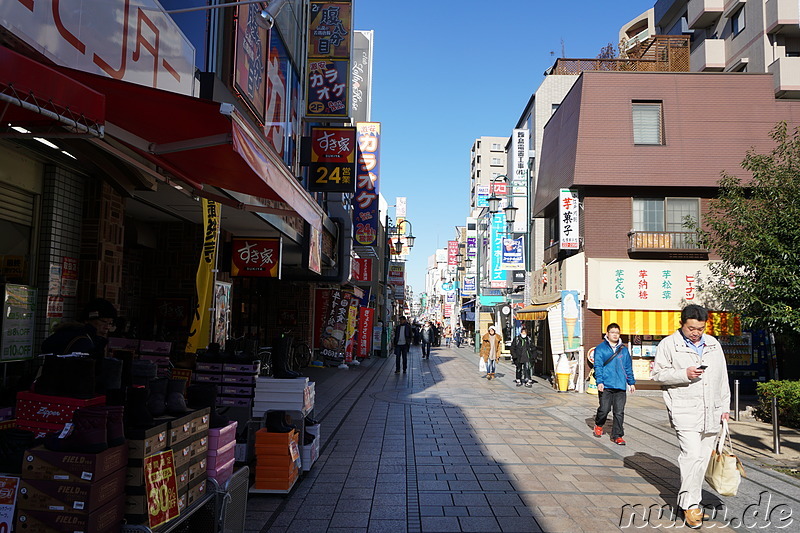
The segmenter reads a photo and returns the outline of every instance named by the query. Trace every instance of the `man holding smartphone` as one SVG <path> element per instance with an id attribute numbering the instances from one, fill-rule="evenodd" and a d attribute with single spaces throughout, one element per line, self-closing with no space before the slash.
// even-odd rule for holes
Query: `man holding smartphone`
<path id="1" fill-rule="evenodd" d="M 678 505 L 683 510 L 687 527 L 696 528 L 702 527 L 703 513 L 701 505 L 702 485 L 704 476 L 718 430 L 722 419 L 728 419 L 730 407 L 730 391 L 725 357 L 720 344 L 714 337 L 704 334 L 709 312 L 701 306 L 692 304 L 685 307 L 681 312 L 680 329 L 659 343 L 655 358 L 652 379 L 662 384 L 663 395 L 672 425 L 676 431 L 680 448 L 679 463 L 681 482 L 678 497 Z"/>

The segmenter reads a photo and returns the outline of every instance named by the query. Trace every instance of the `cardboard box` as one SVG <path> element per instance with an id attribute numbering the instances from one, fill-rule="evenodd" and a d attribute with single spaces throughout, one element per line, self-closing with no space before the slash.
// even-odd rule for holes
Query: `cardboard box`
<path id="1" fill-rule="evenodd" d="M 15 421 L 14 427 L 34 433 L 34 438 L 42 438 L 51 433 L 60 433 L 66 424 L 50 424 L 37 422 L 21 419 Z"/>
<path id="2" fill-rule="evenodd" d="M 96 454 L 91 454 L 51 451 L 41 446 L 26 451 L 23 462 L 21 478 L 26 479 L 33 479 L 57 481 L 68 483 L 82 483 L 86 484 L 97 481 L 125 467 L 128 460 L 128 448 L 124 445 L 111 448 Z"/>
<path id="3" fill-rule="evenodd" d="M 68 513 L 89 514 L 97 510 L 108 502 L 124 494 L 126 474 L 125 469 L 121 469 L 93 483 L 66 483 L 59 481 L 31 480 L 21 480 L 17 505 L 18 509 L 49 511 L 59 511 Z"/>
<path id="4" fill-rule="evenodd" d="M 195 442 L 183 442 L 178 446 L 173 448 L 173 461 L 176 469 L 181 467 L 184 465 L 189 463 L 192 457 L 192 449 Z"/>
<path id="5" fill-rule="evenodd" d="M 205 455 L 208 449 L 209 438 L 206 431 L 192 441 L 191 446 L 191 458 L 193 459 Z"/>
<path id="6" fill-rule="evenodd" d="M 217 398 L 216 405 L 222 407 L 251 407 L 253 402 L 251 397 L 240 397 L 218 396 Z"/>
<path id="7" fill-rule="evenodd" d="M 195 417 L 194 410 L 192 412 L 174 419 L 169 422 L 168 441 L 168 446 L 173 447 L 177 444 L 191 437 L 192 435 L 192 421 Z"/>
<path id="8" fill-rule="evenodd" d="M 223 373 L 229 373 L 258 374 L 260 370 L 260 361 L 254 360 L 249 363 L 223 363 Z"/>
<path id="9" fill-rule="evenodd" d="M 201 456 L 189 463 L 189 480 L 190 482 L 203 476 L 207 473 L 208 467 L 208 461 L 206 456 Z"/>
<path id="10" fill-rule="evenodd" d="M 227 384 L 252 385 L 256 383 L 256 375 L 252 374 L 223 374 L 222 379 L 222 384 Z"/>
<path id="11" fill-rule="evenodd" d="M 17 392 L 16 411 L 16 418 L 38 423 L 53 424 L 60 424 L 62 429 L 64 424 L 71 422 L 74 412 L 79 408 L 95 405 L 105 405 L 106 396 L 98 396 L 87 399 L 79 399 L 68 397 L 45 395 L 25 391 Z"/>
<path id="12" fill-rule="evenodd" d="M 229 443 L 235 441 L 238 424 L 237 420 L 233 420 L 228 425 L 221 428 L 213 428 L 209 429 L 209 450 L 219 449 Z"/>
<path id="13" fill-rule="evenodd" d="M 195 415 L 191 422 L 191 431 L 196 434 L 203 432 L 209 429 L 210 421 L 210 408 L 206 407 L 195 411 Z"/>
<path id="14" fill-rule="evenodd" d="M 222 374 L 218 373 L 208 373 L 204 372 L 202 373 L 198 371 L 194 375 L 193 379 L 195 383 L 213 383 L 217 384 L 222 382 Z"/>
<path id="15" fill-rule="evenodd" d="M 218 484 L 223 486 L 230 478 L 233 472 L 235 460 L 232 457 L 227 463 L 217 465 L 213 468 L 209 468 L 207 472 L 208 478 L 214 479 Z"/>
<path id="16" fill-rule="evenodd" d="M 188 507 L 201 498 L 206 494 L 207 489 L 206 476 L 204 475 L 200 478 L 190 482 L 188 492 L 187 503 Z"/>
<path id="17" fill-rule="evenodd" d="M 133 459 L 142 459 L 146 456 L 162 451 L 168 446 L 168 424 L 165 420 L 152 427 L 144 429 L 132 428 L 126 430 L 129 457 Z"/>
<path id="18" fill-rule="evenodd" d="M 62 512 L 31 510 L 19 510 L 16 522 L 16 531 L 22 531 L 26 533 L 76 533 L 80 532 L 103 533 L 117 532 L 121 530 L 123 516 L 125 509 L 125 494 L 120 494 L 119 496 L 99 509 L 89 514 L 73 514 Z"/>

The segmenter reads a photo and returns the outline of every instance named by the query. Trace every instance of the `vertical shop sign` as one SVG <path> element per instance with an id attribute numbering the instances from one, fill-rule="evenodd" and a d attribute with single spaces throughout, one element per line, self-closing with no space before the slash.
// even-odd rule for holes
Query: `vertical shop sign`
<path id="1" fill-rule="evenodd" d="M 232 239 L 231 275 L 237 277 L 271 277 L 281 279 L 281 265 L 282 243 L 281 238 L 254 238 L 252 239 Z"/>
<path id="2" fill-rule="evenodd" d="M 373 260 L 370 258 L 353 258 L 353 281 L 362 282 L 372 282 L 372 270 Z"/>
<path id="3" fill-rule="evenodd" d="M 37 290 L 30 286 L 11 284 L 5 284 L 2 323 L 2 339 L 0 345 L 0 360 L 5 361 L 19 360 L 31 358 L 33 354 L 33 342 L 35 319 Z"/>
<path id="4" fill-rule="evenodd" d="M 467 237 L 467 257 L 471 259 L 477 257 L 477 237 Z"/>
<path id="5" fill-rule="evenodd" d="M 351 294 L 349 298 L 348 315 L 346 334 L 346 351 L 345 362 L 350 364 L 353 360 L 354 354 L 356 351 L 356 338 L 359 309 L 359 299 Z"/>
<path id="6" fill-rule="evenodd" d="M 464 278 L 464 283 L 462 291 L 462 295 L 466 295 L 473 296 L 476 294 L 476 278 L 473 274 Z"/>
<path id="7" fill-rule="evenodd" d="M 377 244 L 377 238 L 379 218 L 378 203 L 380 165 L 379 150 L 380 146 L 381 124 L 376 122 L 357 123 L 359 157 L 358 158 L 356 193 L 353 199 L 353 215 L 354 237 L 357 244 L 361 246 L 369 246 L 374 248 Z"/>
<path id="8" fill-rule="evenodd" d="M 321 354 L 325 359 L 334 360 L 343 360 L 344 356 L 349 304 L 349 295 L 339 290 L 331 289 L 326 316 L 320 335 L 321 348 Z"/>
<path id="9" fill-rule="evenodd" d="M 316 192 L 342 192 L 351 193 L 355 192 L 356 176 L 356 128 L 344 127 L 311 127 L 311 155 L 309 185 L 309 190 Z"/>
<path id="10" fill-rule="evenodd" d="M 580 203 L 579 202 L 578 193 L 567 189 L 561 189 L 559 199 L 559 237 L 560 235 L 559 249 L 578 250 L 580 247 L 579 216 Z"/>
<path id="11" fill-rule="evenodd" d="M 351 2 L 346 0 L 337 2 L 312 1 L 310 5 L 309 40 L 309 49 L 308 53 L 310 57 L 339 58 L 349 59 L 350 55 L 352 28 L 352 7 Z"/>
<path id="12" fill-rule="evenodd" d="M 196 353 L 197 349 L 204 348 L 209 344 L 211 320 L 209 310 L 212 304 L 216 265 L 219 230 L 220 204 L 216 202 L 210 201 L 205 198 L 201 198 L 204 221 L 204 240 L 196 275 L 196 290 L 197 302 L 194 311 L 186 349 L 186 353 Z"/>
<path id="13" fill-rule="evenodd" d="M 511 238 L 503 238 L 502 243 L 501 266 L 503 270 L 517 270 L 525 268 L 524 253 L 524 237 L 520 237 L 515 239 Z"/>
<path id="14" fill-rule="evenodd" d="M 364 358 L 369 357 L 372 347 L 372 338 L 375 310 L 375 309 L 367 307 L 361 307 L 359 312 L 358 335 L 358 346 L 357 357 Z"/>
<path id="15" fill-rule="evenodd" d="M 353 36 L 353 51 L 351 71 L 351 117 L 353 122 L 363 122 L 369 120 L 370 116 L 371 102 L 372 60 L 372 47 L 374 32 L 355 30 Z"/>
<path id="16" fill-rule="evenodd" d="M 526 187 L 528 179 L 528 159 L 529 131 L 526 129 L 513 129 L 513 136 L 512 146 L 513 154 L 513 169 L 512 180 L 514 187 Z"/>
<path id="17" fill-rule="evenodd" d="M 352 30 L 352 9 L 351 2 L 320 2 L 312 1 L 309 7 L 308 58 L 307 108 L 306 113 L 309 118 L 345 118 L 349 116 L 350 76 L 350 54 Z"/>
<path id="18" fill-rule="evenodd" d="M 458 260 L 457 255 L 459 251 L 459 242 L 451 239 L 448 243 L 447 254 L 448 252 L 447 261 L 447 266 L 458 266 Z"/>
<path id="19" fill-rule="evenodd" d="M 148 520 L 150 528 L 154 528 L 178 516 L 179 512 L 178 505 L 178 495 L 173 453 L 172 449 L 144 457 L 145 488 L 147 496 Z"/>
<path id="20" fill-rule="evenodd" d="M 504 212 L 500 212 L 492 215 L 491 234 L 491 265 L 490 288 L 502 288 L 506 286 L 506 273 L 502 268 L 502 253 L 503 239 L 506 229 L 506 221 Z"/>
<path id="21" fill-rule="evenodd" d="M 235 62 L 233 72 L 233 83 L 245 102 L 262 122 L 264 121 L 266 90 L 266 79 L 265 75 L 270 38 L 270 33 L 260 21 L 261 7 L 254 4 L 238 6 L 237 27 L 235 37 Z"/>

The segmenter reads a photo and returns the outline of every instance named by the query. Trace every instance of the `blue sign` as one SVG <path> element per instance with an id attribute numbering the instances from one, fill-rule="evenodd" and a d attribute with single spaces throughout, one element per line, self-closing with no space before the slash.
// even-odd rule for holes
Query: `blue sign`
<path id="1" fill-rule="evenodd" d="M 506 280 L 506 273 L 502 263 L 503 237 L 506 231 L 506 218 L 504 212 L 498 212 L 492 216 L 491 233 L 491 270 L 490 283 L 492 287 L 505 286 Z"/>

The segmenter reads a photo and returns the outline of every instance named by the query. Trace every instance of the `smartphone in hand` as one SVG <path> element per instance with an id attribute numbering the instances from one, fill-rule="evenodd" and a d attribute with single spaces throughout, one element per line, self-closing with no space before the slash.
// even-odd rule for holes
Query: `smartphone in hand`
<path id="1" fill-rule="evenodd" d="M 709 367 L 708 366 L 704 364 L 699 366 L 696 368 L 700 370 L 704 370 Z"/>

